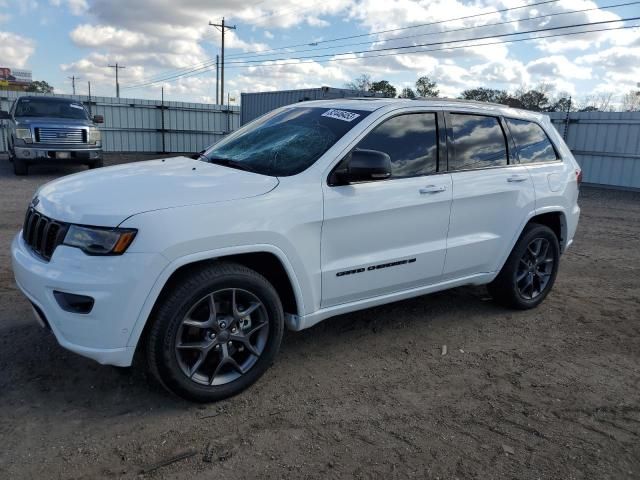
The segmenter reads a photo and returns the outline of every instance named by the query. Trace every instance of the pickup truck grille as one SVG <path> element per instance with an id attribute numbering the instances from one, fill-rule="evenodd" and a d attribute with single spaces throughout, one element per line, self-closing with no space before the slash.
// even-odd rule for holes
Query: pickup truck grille
<path id="1" fill-rule="evenodd" d="M 26 244 L 38 255 L 46 261 L 50 260 L 57 246 L 63 242 L 68 229 L 68 225 L 64 223 L 55 221 L 39 213 L 31 206 L 26 215 L 23 227 L 23 238 Z"/>
<path id="2" fill-rule="evenodd" d="M 35 129 L 35 142 L 39 143 L 65 145 L 77 145 L 87 143 L 87 130 L 79 128 L 59 128 L 37 127 Z"/>

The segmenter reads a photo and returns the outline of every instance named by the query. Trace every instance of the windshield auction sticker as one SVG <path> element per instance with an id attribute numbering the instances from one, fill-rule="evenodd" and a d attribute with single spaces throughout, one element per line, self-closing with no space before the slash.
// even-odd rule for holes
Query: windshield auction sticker
<path id="1" fill-rule="evenodd" d="M 352 112 L 341 110 L 335 109 L 331 109 L 322 114 L 323 117 L 326 117 L 340 120 L 350 122 L 354 120 L 361 115 Z"/>

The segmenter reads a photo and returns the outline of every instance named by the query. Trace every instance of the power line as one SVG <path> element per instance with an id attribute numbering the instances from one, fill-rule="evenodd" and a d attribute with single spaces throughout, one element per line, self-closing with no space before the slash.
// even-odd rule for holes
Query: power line
<path id="1" fill-rule="evenodd" d="M 639 19 L 640 17 L 631 17 L 622 19 L 596 22 L 592 22 L 530 30 L 521 32 L 516 32 L 463 39 L 427 43 L 383 48 L 352 52 L 347 52 L 336 54 L 329 54 L 305 57 L 273 59 L 256 61 L 232 62 L 228 64 L 237 64 L 237 67 L 231 66 L 227 68 L 236 68 L 256 66 L 255 63 L 289 61 L 286 63 L 263 63 L 263 66 L 296 64 L 301 63 L 311 63 L 309 62 L 290 62 L 290 60 L 311 60 L 317 58 L 333 57 L 337 55 L 352 55 L 394 50 L 394 54 L 402 54 L 397 50 L 402 50 L 419 48 L 431 46 L 474 41 L 493 38 L 544 32 L 564 29 L 635 20 Z M 187 77 L 197 75 L 204 72 L 209 67 L 200 67 L 184 74 L 175 75 L 162 80 L 169 81 L 181 77 Z M 161 81 L 155 81 L 132 86 L 127 88 L 138 88 L 151 85 Z M 365 55 L 357 58 L 368 58 L 372 55 Z M 564 33 L 557 36 L 568 35 L 572 33 Z M 588 32 L 575 32 L 578 33 L 590 33 Z M 408 52 L 410 53 L 420 53 L 419 52 Z M 349 60 L 349 58 L 343 60 Z"/>
<path id="2" fill-rule="evenodd" d="M 329 43 L 337 41 L 376 35 L 411 29 L 468 19 L 499 13 L 525 8 L 534 7 L 546 4 L 555 3 L 561 0 L 545 0 L 539 2 L 513 7 L 505 8 L 493 11 L 442 20 L 396 28 L 367 33 L 353 35 L 318 41 L 313 43 L 318 44 L 325 43 Z M 292 45 L 280 47 L 269 51 L 278 51 L 283 49 L 292 48 L 303 46 L 309 46 L 309 43 Z M 232 54 L 228 56 L 241 56 L 250 53 L 262 53 L 259 51 L 252 52 L 245 52 L 241 54 Z"/>
<path id="3" fill-rule="evenodd" d="M 364 55 L 359 57 L 349 58 L 334 58 L 322 60 L 310 60 L 297 62 L 277 63 L 257 65 L 243 65 L 227 68 L 260 68 L 287 65 L 298 65 L 306 63 L 325 63 L 356 60 L 401 55 L 426 53 L 436 51 L 444 51 L 460 49 L 514 43 L 535 40 L 541 40 L 549 38 L 568 36 L 619 30 L 634 28 L 640 28 L 640 24 L 627 26 L 604 28 L 578 32 L 561 33 L 544 36 L 537 36 L 526 38 L 482 43 L 430 49 L 414 51 L 395 52 L 372 55 Z M 189 76 L 199 75 L 201 73 L 194 73 Z"/>
<path id="4" fill-rule="evenodd" d="M 579 27 L 635 20 L 640 19 L 640 17 L 631 17 L 622 19 L 593 22 L 589 22 L 563 26 L 551 27 L 540 29 L 536 29 L 520 32 L 513 32 L 501 34 L 495 34 L 464 40 L 466 39 L 453 40 L 438 42 L 426 43 L 414 45 L 395 46 L 369 50 L 363 50 L 352 52 L 347 52 L 339 54 L 334 53 L 301 57 L 278 58 L 265 60 L 250 60 L 233 62 L 229 62 L 230 65 L 235 63 L 242 64 L 258 63 L 266 61 L 296 60 L 299 59 L 310 59 L 328 57 L 338 55 L 367 53 L 373 51 L 378 51 L 399 50 L 416 47 L 430 46 L 439 44 L 454 43 L 472 40 L 480 40 L 498 37 L 504 37 L 556 30 L 568 28 Z"/>
<path id="5" fill-rule="evenodd" d="M 630 26 L 611 27 L 578 32 L 559 33 L 551 35 L 541 36 L 537 36 L 526 38 L 481 43 L 438 48 L 416 51 L 393 52 L 373 55 L 369 55 L 353 58 L 337 58 L 320 60 L 318 61 L 312 60 L 297 62 L 276 63 L 259 65 L 249 65 L 230 67 L 228 68 L 257 68 L 274 67 L 284 65 L 298 65 L 306 63 L 326 63 L 383 57 L 401 55 L 426 53 L 436 51 L 444 51 L 504 44 L 516 43 L 534 40 L 540 40 L 557 37 L 570 36 L 609 31 L 621 30 L 640 27 L 637 25 L 628 25 Z M 202 72 L 190 74 L 194 76 L 201 74 Z M 136 89 L 141 87 L 132 87 Z"/>
<path id="6" fill-rule="evenodd" d="M 289 53 L 316 52 L 322 50 L 327 50 L 352 46 L 371 44 L 377 42 L 385 42 L 401 40 L 450 33 L 496 26 L 504 25 L 517 22 L 524 22 L 544 18 L 554 17 L 562 15 L 568 15 L 578 13 L 582 13 L 590 11 L 616 8 L 639 4 L 640 1 L 630 2 L 607 6 L 599 7 L 595 7 L 564 12 L 553 13 L 498 22 L 474 26 L 464 27 L 424 33 L 399 37 L 387 38 L 376 40 L 360 42 L 324 47 L 301 50 L 297 50 Z M 253 55 L 240 55 L 242 58 L 238 61 L 250 58 L 261 57 L 264 55 L 258 54 Z M 269 59 L 263 60 L 268 61 Z"/>
<path id="7" fill-rule="evenodd" d="M 485 16 L 491 14 L 499 13 L 552 3 L 556 3 L 561 0 L 545 0 L 540 2 L 515 7 L 505 8 L 500 10 L 444 20 L 403 27 L 368 33 L 330 39 L 314 42 L 316 45 L 354 38 L 377 35 L 390 32 L 416 28 L 432 25 Z M 215 62 L 212 58 L 208 60 L 186 67 L 172 71 L 169 71 L 143 79 L 139 84 L 149 82 L 160 75 L 171 75 L 179 72 L 196 68 L 204 68 L 210 66 Z M 228 55 L 228 58 L 233 58 L 245 56 L 248 54 L 255 54 L 260 53 L 265 54 L 272 52 L 303 46 L 309 46 L 309 43 L 305 43 L 275 48 L 270 50 L 260 51 L 246 52 Z M 122 87 L 124 88 L 134 88 L 133 87 Z"/>

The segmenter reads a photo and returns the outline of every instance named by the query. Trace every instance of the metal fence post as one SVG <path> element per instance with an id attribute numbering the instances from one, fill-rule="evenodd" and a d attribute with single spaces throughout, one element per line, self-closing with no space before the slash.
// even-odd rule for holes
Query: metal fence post
<path id="1" fill-rule="evenodd" d="M 164 89 L 162 86 L 161 91 L 161 122 L 162 150 L 162 154 L 166 153 L 165 138 L 165 123 L 164 108 L 165 110 L 164 103 Z"/>

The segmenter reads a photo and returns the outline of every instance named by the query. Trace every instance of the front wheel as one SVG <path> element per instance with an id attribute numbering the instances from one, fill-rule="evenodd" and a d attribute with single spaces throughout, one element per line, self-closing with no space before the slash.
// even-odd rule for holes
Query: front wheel
<path id="1" fill-rule="evenodd" d="M 558 269 L 560 253 L 558 240 L 554 232 L 548 226 L 532 223 L 527 225 L 496 279 L 488 285 L 488 289 L 495 300 L 507 306 L 519 309 L 529 309 L 538 306 L 549 293 L 555 281 Z"/>
<path id="2" fill-rule="evenodd" d="M 15 175 L 22 176 L 28 175 L 28 163 L 21 159 L 15 158 L 13 159 L 14 173 Z"/>
<path id="3" fill-rule="evenodd" d="M 221 263 L 198 268 L 184 278 L 182 282 L 168 294 L 156 311 L 148 338 L 147 354 L 150 371 L 167 389 L 187 399 L 202 402 L 216 401 L 235 395 L 255 382 L 269 368 L 279 349 L 284 329 L 284 315 L 280 300 L 275 290 L 267 280 L 256 272 L 238 264 Z"/>

